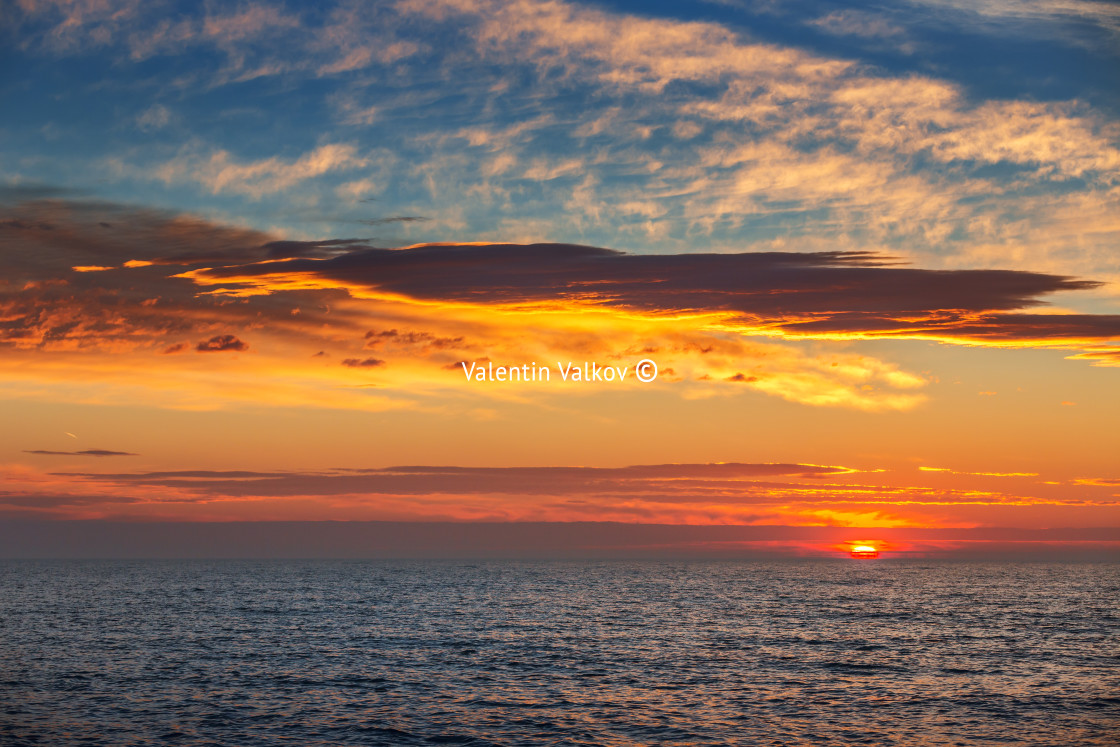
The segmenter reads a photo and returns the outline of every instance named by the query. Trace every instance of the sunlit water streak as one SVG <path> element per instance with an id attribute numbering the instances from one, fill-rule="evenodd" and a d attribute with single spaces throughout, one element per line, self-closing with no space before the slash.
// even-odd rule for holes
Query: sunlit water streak
<path id="1" fill-rule="evenodd" d="M 0 571 L 0 744 L 9 745 L 358 745 L 634 745 L 859 745 L 1120 745 L 1120 564 L 989 564 L 838 560 L 807 562 L 200 562 L 3 562 Z"/>

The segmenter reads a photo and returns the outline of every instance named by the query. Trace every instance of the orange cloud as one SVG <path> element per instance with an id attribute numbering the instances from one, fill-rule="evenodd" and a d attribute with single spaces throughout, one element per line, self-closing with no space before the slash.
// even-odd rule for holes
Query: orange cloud
<path id="1" fill-rule="evenodd" d="M 378 409 L 410 406 L 430 396 L 441 408 L 469 408 L 477 398 L 516 401 L 553 392 L 586 392 L 563 382 L 521 391 L 468 386 L 454 368 L 462 360 L 553 366 L 560 360 L 592 360 L 625 366 L 653 356 L 664 374 L 652 387 L 695 399 L 754 391 L 803 404 L 868 410 L 907 410 L 921 405 L 926 379 L 884 360 L 825 347 L 809 353 L 795 342 L 914 337 L 968 345 L 1087 348 L 1101 356 L 1120 338 L 1120 318 L 1107 315 L 1022 313 L 1051 292 L 1091 288 L 1091 282 L 1026 271 L 931 271 L 900 266 L 887 258 L 863 252 L 635 255 L 599 248 L 567 245 L 441 244 L 379 250 L 348 239 L 298 242 L 158 212 L 58 200 L 33 202 L 10 209 L 2 230 L 19 251 L 0 292 L 0 355 L 40 352 L 0 376 L 0 385 L 13 393 L 34 393 L 36 380 L 78 380 L 65 391 L 77 401 L 105 401 L 118 391 L 148 390 L 165 407 L 217 407 L 239 401 Z M 154 356 L 185 351 L 186 339 L 199 352 L 250 350 L 238 366 L 212 365 L 200 371 L 183 356 Z M 110 269 L 93 273 L 72 272 L 90 262 Z M 359 391 L 376 383 L 378 397 Z"/>
<path id="2" fill-rule="evenodd" d="M 1107 524 L 1120 520 L 1120 503 L 1113 499 L 1092 500 L 1079 496 L 1050 496 L 1031 490 L 1016 494 L 978 489 L 967 483 L 946 487 L 894 484 L 888 472 L 877 485 L 858 481 L 862 473 L 843 467 L 796 464 L 713 463 L 644 465 L 616 468 L 411 466 L 305 472 L 180 470 L 149 472 L 58 472 L 13 478 L 10 490 L 0 497 L 5 514 L 94 517 L 124 516 L 186 520 L 305 520 L 608 521 L 709 525 L 878 527 L 884 528 L 1000 526 L 1012 522 L 1020 526 L 1048 526 L 1060 514 L 1064 523 Z"/>

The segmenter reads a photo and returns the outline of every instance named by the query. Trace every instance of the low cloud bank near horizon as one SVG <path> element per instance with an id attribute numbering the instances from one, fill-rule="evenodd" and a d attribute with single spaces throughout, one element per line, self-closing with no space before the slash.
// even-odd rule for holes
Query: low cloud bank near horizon
<path id="1" fill-rule="evenodd" d="M 286 521 L 297 520 L 459 522 L 627 522 L 649 524 L 830 527 L 939 528 L 1012 527 L 1033 528 L 1120 525 L 1120 504 L 1112 479 L 1087 477 L 1062 481 L 1035 473 L 962 472 L 940 469 L 854 469 L 849 467 L 790 463 L 731 463 L 594 467 L 568 466 L 515 467 L 426 465 L 298 471 L 209 470 L 95 471 L 13 469 L 6 473 L 6 489 L 0 492 L 0 517 L 8 519 L 84 519 L 142 521 Z"/>
<path id="2" fill-rule="evenodd" d="M 1120 527 L 1044 530 L 1002 529 L 886 529 L 882 528 L 693 526 L 599 522 L 464 523 L 454 522 L 147 522 L 14 520 L 0 523 L 2 559 L 305 559 L 452 560 L 744 560 L 757 561 L 845 557 L 845 550 L 854 542 L 870 542 L 883 549 L 882 559 L 965 560 L 1106 561 L 1120 559 Z"/>

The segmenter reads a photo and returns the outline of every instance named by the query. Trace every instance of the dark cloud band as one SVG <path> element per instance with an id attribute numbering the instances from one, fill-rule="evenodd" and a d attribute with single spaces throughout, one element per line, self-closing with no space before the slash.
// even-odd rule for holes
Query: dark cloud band
<path id="1" fill-rule="evenodd" d="M 929 270 L 899 266 L 892 258 L 866 252 L 764 253 L 637 255 L 601 248 L 562 244 L 437 244 L 398 249 L 356 248 L 328 259 L 293 260 L 280 266 L 264 263 L 213 268 L 201 273 L 206 282 L 242 283 L 265 282 L 272 276 L 304 276 L 341 287 L 362 287 L 424 300 L 489 304 L 582 303 L 640 310 L 648 313 L 727 312 L 745 325 L 797 336 L 857 334 L 863 336 L 954 336 L 971 340 L 1044 341 L 1120 339 L 1120 315 L 1011 313 L 1043 302 L 1044 297 L 1057 292 L 1093 289 L 1099 283 L 1051 274 L 1002 270 Z"/>
<path id="2" fill-rule="evenodd" d="M 1023 270 L 930 270 L 905 266 L 894 258 L 863 251 L 634 254 L 603 248 L 568 244 L 428 244 L 399 249 L 378 248 L 354 238 L 294 241 L 163 212 L 88 201 L 49 199 L 0 208 L 0 226 L 7 244 L 7 282 L 0 282 L 0 345 L 43 347 L 78 339 L 83 345 L 145 341 L 158 351 L 181 352 L 182 339 L 194 334 L 199 352 L 244 351 L 249 346 L 237 336 L 248 325 L 276 333 L 317 336 L 327 321 L 336 328 L 361 325 L 362 310 L 331 310 L 332 302 L 363 290 L 430 303 L 597 306 L 654 315 L 719 314 L 742 332 L 797 337 L 925 338 L 948 342 L 1073 348 L 1101 364 L 1117 362 L 1120 315 L 1039 313 L 1033 309 L 1054 293 L 1097 288 L 1095 281 Z M 410 330 L 383 329 L 366 332 L 366 348 L 421 346 L 428 350 L 462 347 L 463 339 Z"/>

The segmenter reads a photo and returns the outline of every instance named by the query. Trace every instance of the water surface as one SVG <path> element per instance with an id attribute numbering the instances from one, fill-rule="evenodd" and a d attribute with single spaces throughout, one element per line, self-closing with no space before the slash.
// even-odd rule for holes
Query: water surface
<path id="1" fill-rule="evenodd" d="M 1120 565 L 835 560 L 767 563 L 706 562 L 8 561 L 0 563 L 0 744 L 9 745 L 878 745 L 1120 745 Z"/>

